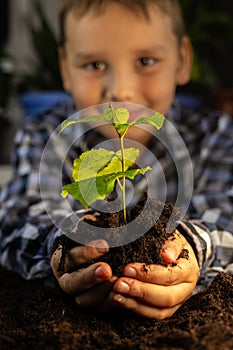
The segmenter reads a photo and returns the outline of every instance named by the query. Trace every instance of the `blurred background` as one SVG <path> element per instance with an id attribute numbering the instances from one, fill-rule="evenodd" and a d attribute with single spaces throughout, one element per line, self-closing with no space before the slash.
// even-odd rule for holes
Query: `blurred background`
<path id="1" fill-rule="evenodd" d="M 32 118 L 40 111 L 63 98 L 67 98 L 63 91 L 58 68 L 56 45 L 58 34 L 57 17 L 59 5 L 59 0 L 0 0 L 0 150 L 1 178 L 3 179 L 9 163 L 13 139 L 16 130 L 22 123 L 26 116 Z M 192 40 L 195 52 L 194 66 L 191 81 L 188 85 L 177 91 L 180 98 L 185 100 L 185 103 L 199 103 L 204 101 L 212 107 L 233 114 L 233 72 L 232 63 L 233 41 L 232 0 L 181 0 L 187 27 L 187 31 Z"/>

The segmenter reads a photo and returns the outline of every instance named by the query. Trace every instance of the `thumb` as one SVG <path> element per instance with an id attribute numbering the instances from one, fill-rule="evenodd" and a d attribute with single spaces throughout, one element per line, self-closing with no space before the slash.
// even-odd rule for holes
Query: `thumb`
<path id="1" fill-rule="evenodd" d="M 181 234 L 177 231 L 176 230 L 175 236 L 169 238 L 165 243 L 162 249 L 161 250 L 160 255 L 165 263 L 170 264 L 175 263 L 181 252 L 183 248 L 183 243 Z"/>

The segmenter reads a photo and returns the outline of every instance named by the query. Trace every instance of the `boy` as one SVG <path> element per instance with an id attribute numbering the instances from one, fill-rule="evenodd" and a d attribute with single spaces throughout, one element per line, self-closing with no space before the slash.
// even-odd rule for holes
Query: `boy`
<path id="1" fill-rule="evenodd" d="M 180 132 L 190 153 L 194 168 L 194 187 L 193 196 L 188 211 L 189 218 L 181 222 L 175 240 L 168 240 L 163 247 L 163 260 L 170 262 L 170 268 L 153 265 L 145 275 L 142 262 L 128 264 L 124 270 L 124 276 L 120 278 L 113 275 L 110 266 L 102 262 L 95 263 L 84 269 L 78 269 L 78 265 L 99 257 L 108 252 L 108 243 L 99 240 L 86 247 L 76 247 L 71 249 L 65 263 L 65 270 L 62 274 L 57 271 L 61 255 L 60 247 L 55 251 L 51 259 L 51 268 L 62 289 L 74 296 L 77 303 L 82 306 L 93 307 L 102 311 L 110 309 L 115 304 L 146 317 L 161 319 L 171 316 L 193 292 L 198 282 L 206 287 L 215 273 L 230 268 L 230 242 L 233 225 L 232 190 L 232 121 L 227 116 L 209 115 L 188 111 L 173 101 L 176 86 L 185 84 L 189 81 L 192 59 L 192 49 L 188 38 L 186 37 L 178 2 L 173 0 L 130 0 L 126 1 L 92 0 L 62 0 L 60 21 L 61 41 L 59 50 L 61 71 L 64 88 L 72 94 L 76 108 L 80 110 L 90 106 L 111 101 L 128 102 L 142 105 L 164 114 L 172 121 Z M 17 271 L 26 278 L 47 278 L 50 273 L 49 261 L 51 248 L 55 238 L 59 234 L 45 213 L 38 186 L 38 175 L 41 156 L 45 145 L 52 131 L 75 110 L 73 106 L 67 105 L 60 109 L 41 117 L 16 136 L 16 147 L 14 179 L 2 193 L 3 207 L 1 213 L 2 222 L 1 231 L 1 264 Z M 68 153 L 72 160 L 91 144 L 113 136 L 109 129 L 101 127 L 98 131 L 94 131 Z M 141 129 L 128 136 L 154 151 L 150 134 Z M 168 166 L 168 198 L 173 199 L 173 189 L 176 185 L 176 179 Z M 56 179 L 48 179 L 48 195 L 59 192 L 56 186 Z M 179 258 L 182 249 L 187 249 L 189 253 L 189 260 Z M 165 161 L 167 157 L 163 155 L 159 162 Z M 172 267 L 173 262 L 178 264 Z"/>

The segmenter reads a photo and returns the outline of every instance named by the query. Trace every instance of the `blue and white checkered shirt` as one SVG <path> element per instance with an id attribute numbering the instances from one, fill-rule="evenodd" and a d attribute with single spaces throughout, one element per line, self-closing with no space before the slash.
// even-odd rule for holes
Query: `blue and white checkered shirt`
<path id="1" fill-rule="evenodd" d="M 13 173 L 11 181 L 1 192 L 0 227 L 0 263 L 9 269 L 17 272 L 26 279 L 40 278 L 44 279 L 51 277 L 50 260 L 52 248 L 55 238 L 61 233 L 53 221 L 62 223 L 69 213 L 60 198 L 61 184 L 60 178 L 55 176 L 51 166 L 42 175 L 40 170 L 42 154 L 49 139 L 54 130 L 69 116 L 73 114 L 75 110 L 72 102 L 67 103 L 25 122 L 24 127 L 15 134 L 15 149 L 13 155 Z M 200 268 L 200 273 L 197 289 L 202 286 L 206 287 L 215 275 L 219 271 L 233 272 L 232 252 L 233 242 L 233 130 L 232 117 L 214 112 L 192 111 L 175 101 L 167 116 L 183 140 L 189 153 L 193 170 L 193 188 L 186 214 L 179 224 L 179 229 L 192 245 L 196 254 Z M 176 204 L 178 181 L 177 171 L 173 156 L 167 152 L 167 148 L 153 138 L 147 146 L 150 151 L 148 156 L 157 160 L 152 167 L 151 178 L 157 179 L 154 184 L 154 195 L 160 198 L 163 194 L 157 173 L 163 171 L 166 187 L 166 201 Z M 102 141 L 103 137 L 95 129 L 88 133 L 81 133 L 79 139 L 71 145 L 64 159 L 64 143 L 57 139 L 54 145 L 52 159 L 57 158 L 63 166 L 62 177 L 63 184 L 72 181 L 70 171 L 73 160 L 86 150 Z M 146 185 L 143 177 L 139 178 L 134 186 L 139 191 L 144 191 Z M 183 182 L 190 176 L 190 168 L 183 169 Z M 77 202 L 70 199 L 70 206 L 76 210 L 80 209 Z M 50 208 L 50 215 L 46 212 L 45 207 Z M 182 153 L 177 155 L 177 159 L 182 158 Z M 54 204 L 58 200 L 59 204 L 57 208 Z M 43 197 L 40 191 L 43 186 Z M 180 149 L 175 147 L 178 153 Z M 136 198 L 136 192 L 132 197 Z"/>

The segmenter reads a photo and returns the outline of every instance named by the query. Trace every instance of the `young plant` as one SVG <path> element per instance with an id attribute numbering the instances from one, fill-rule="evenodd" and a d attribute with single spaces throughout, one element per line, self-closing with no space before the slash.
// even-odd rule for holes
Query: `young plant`
<path id="1" fill-rule="evenodd" d="M 124 139 L 130 127 L 140 124 L 149 124 L 153 126 L 158 130 L 161 128 L 164 122 L 164 116 L 157 112 L 150 117 L 140 117 L 129 123 L 129 111 L 125 108 L 114 109 L 110 103 L 109 108 L 104 110 L 103 114 L 84 118 L 77 120 L 65 120 L 62 124 L 61 132 L 70 125 L 82 122 L 88 122 L 102 120 L 111 122 L 118 135 L 120 143 L 120 149 L 116 152 L 102 148 L 89 150 L 83 153 L 77 158 L 74 161 L 72 169 L 72 175 L 74 182 L 63 186 L 61 195 L 65 198 L 70 194 L 86 208 L 92 203 L 97 200 L 106 198 L 114 189 L 116 182 L 118 183 L 122 194 L 122 200 L 124 220 L 126 224 L 126 195 L 125 182 L 126 178 L 133 180 L 137 174 L 144 174 L 151 169 L 150 165 L 144 168 L 133 169 L 129 169 L 135 162 L 139 155 L 139 149 L 135 148 L 124 148 Z"/>

